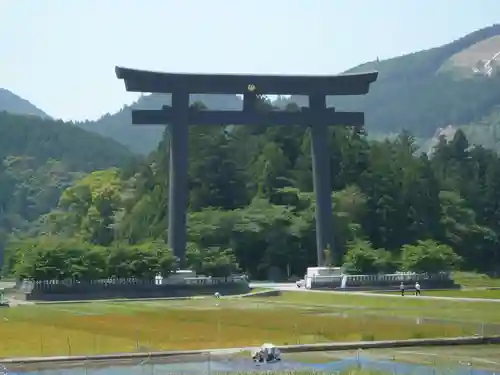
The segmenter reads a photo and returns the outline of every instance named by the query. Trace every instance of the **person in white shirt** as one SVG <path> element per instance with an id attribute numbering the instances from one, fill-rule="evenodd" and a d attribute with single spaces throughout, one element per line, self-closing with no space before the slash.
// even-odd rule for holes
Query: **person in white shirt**
<path id="1" fill-rule="evenodd" d="M 421 287 L 418 281 L 415 284 L 415 294 L 416 296 L 420 296 L 421 294 Z"/>
<path id="2" fill-rule="evenodd" d="M 401 282 L 400 287 L 401 296 L 404 296 L 405 294 L 405 286 L 403 282 Z"/>

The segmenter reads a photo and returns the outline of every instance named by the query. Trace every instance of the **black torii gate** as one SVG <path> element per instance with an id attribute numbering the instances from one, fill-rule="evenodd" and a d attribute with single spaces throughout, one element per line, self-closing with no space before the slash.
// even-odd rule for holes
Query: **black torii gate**
<path id="1" fill-rule="evenodd" d="M 378 72 L 332 76 L 238 75 L 230 74 L 184 74 L 147 71 L 116 67 L 116 77 L 124 80 L 127 92 L 171 93 L 171 105 L 157 110 L 132 110 L 132 124 L 162 125 L 170 125 L 169 221 L 168 242 L 174 253 L 179 258 L 181 267 L 185 265 L 186 231 L 186 214 L 188 203 L 188 126 L 192 124 L 201 125 L 302 125 L 311 127 L 311 136 L 313 179 L 316 201 L 316 223 L 317 261 L 320 266 L 324 264 L 324 250 L 329 248 L 333 250 L 330 166 L 327 129 L 328 125 L 359 126 L 364 125 L 364 112 L 336 112 L 334 108 L 326 108 L 326 95 L 367 95 L 371 83 L 377 80 Z M 225 111 L 199 110 L 190 106 L 189 99 L 191 94 L 244 94 L 243 111 Z M 268 95 L 282 94 L 305 95 L 309 97 L 309 107 L 303 107 L 297 112 L 274 111 L 268 112 L 260 112 L 256 110 L 257 95 Z"/>

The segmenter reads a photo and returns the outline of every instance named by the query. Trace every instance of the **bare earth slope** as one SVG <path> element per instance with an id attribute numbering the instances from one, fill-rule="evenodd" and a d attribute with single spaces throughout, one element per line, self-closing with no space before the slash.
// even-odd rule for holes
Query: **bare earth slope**
<path id="1" fill-rule="evenodd" d="M 447 71 L 451 70 L 457 73 L 460 71 L 464 76 L 469 77 L 475 74 L 480 74 L 489 76 L 500 67 L 500 34 L 477 43 L 451 56 L 445 63 L 440 70 L 443 71 Z"/>

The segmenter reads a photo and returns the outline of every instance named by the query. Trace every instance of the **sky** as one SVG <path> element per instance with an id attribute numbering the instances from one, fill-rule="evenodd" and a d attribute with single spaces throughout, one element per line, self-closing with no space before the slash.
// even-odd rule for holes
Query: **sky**
<path id="1" fill-rule="evenodd" d="M 476 30 L 500 22 L 500 2 L 496 0 L 203 0 L 0 0 L 0 86 L 28 100 L 53 117 L 69 120 L 95 119 L 107 113 L 113 113 L 137 99 L 138 94 L 127 93 L 122 82 L 115 77 L 114 66 L 171 72 L 218 73 L 337 74 L 364 62 L 388 58 L 445 44 Z"/>

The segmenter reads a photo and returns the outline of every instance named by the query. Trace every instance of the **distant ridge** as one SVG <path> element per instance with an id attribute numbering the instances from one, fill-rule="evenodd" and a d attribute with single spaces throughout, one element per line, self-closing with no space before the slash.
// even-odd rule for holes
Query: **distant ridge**
<path id="1" fill-rule="evenodd" d="M 341 111 L 364 111 L 368 135 L 379 139 L 390 134 L 397 134 L 405 130 L 425 142 L 430 141 L 438 129 L 445 128 L 450 124 L 457 128 L 469 127 L 467 134 L 474 138 L 473 142 L 500 145 L 500 140 L 491 142 L 491 137 L 482 137 L 483 133 L 498 134 L 484 128 L 470 126 L 479 123 L 487 126 L 492 118 L 497 122 L 500 103 L 500 55 L 496 55 L 500 50 L 500 25 L 496 24 L 471 33 L 445 45 L 384 60 L 376 60 L 361 64 L 344 73 L 356 73 L 376 70 L 380 73 L 369 94 L 363 97 L 330 97 L 327 104 Z M 170 103 L 170 95 L 143 95 L 132 106 L 126 106 L 116 113 L 106 115 L 95 121 L 86 121 L 75 123 L 79 127 L 113 139 L 128 147 L 135 153 L 146 154 L 155 149 L 164 131 L 163 126 L 132 126 L 131 121 L 131 109 L 158 109 Z M 5 90 L 0 91 L 0 109 L 13 113 L 34 115 L 48 117 L 45 113 L 30 103 Z M 210 109 L 220 109 L 231 110 L 240 109 L 242 105 L 240 98 L 234 95 L 201 95 L 193 100 L 201 101 Z M 308 105 L 304 97 L 279 98 L 275 105 L 283 108 L 292 101 L 300 105 Z"/>
<path id="2" fill-rule="evenodd" d="M 6 89 L 0 88 L 0 112 L 4 111 L 12 114 L 37 116 L 43 118 L 50 118 L 50 116 L 27 100 L 22 98 L 17 95 Z"/>

